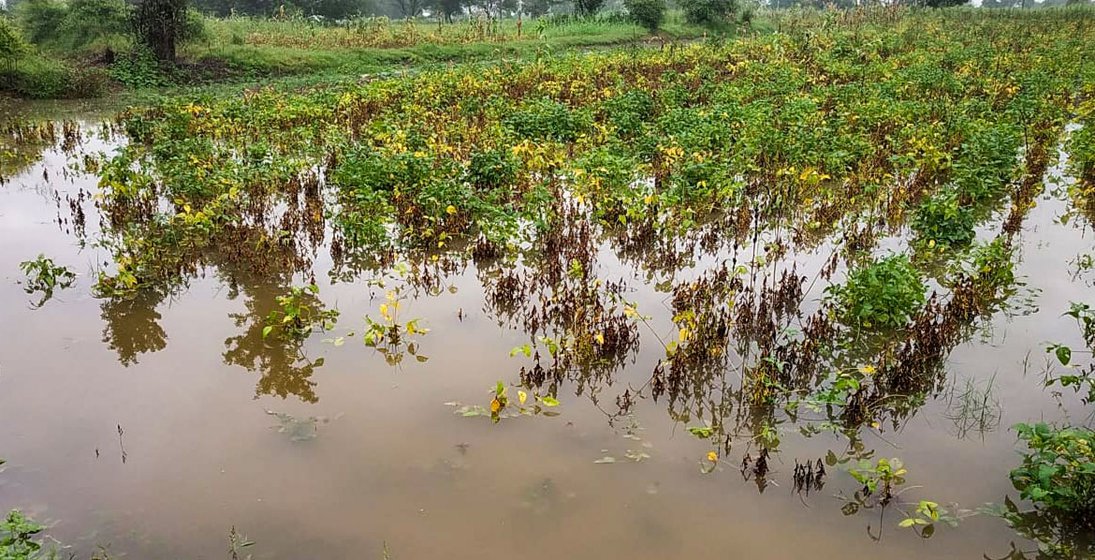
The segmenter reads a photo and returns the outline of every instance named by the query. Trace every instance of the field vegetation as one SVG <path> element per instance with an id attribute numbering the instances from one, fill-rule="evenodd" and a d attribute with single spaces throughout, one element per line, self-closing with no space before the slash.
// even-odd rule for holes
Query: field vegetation
<path id="1" fill-rule="evenodd" d="M 622 12 L 592 14 L 582 17 L 564 14 L 525 19 L 484 12 L 445 17 L 390 19 L 386 16 L 353 16 L 338 20 L 306 15 L 299 8 L 286 11 L 283 5 L 272 13 L 205 15 L 192 8 L 172 16 L 179 20 L 169 49 L 157 54 L 154 39 L 140 33 L 139 13 L 121 0 L 22 0 L 7 14 L 0 13 L 0 70 L 4 77 L 0 92 L 30 98 L 91 97 L 124 87 L 134 89 L 273 78 L 288 75 L 304 75 L 316 82 L 324 76 L 356 76 L 404 69 L 411 66 L 542 56 L 550 52 L 687 39 L 735 31 L 730 19 L 706 26 L 688 23 L 679 12 L 662 13 L 653 29 Z"/>
<path id="2" fill-rule="evenodd" d="M 864 443 L 866 433 L 897 431 L 929 401 L 945 392 L 947 356 L 995 314 L 1015 312 L 1018 303 L 1017 246 L 1059 152 L 1066 154 L 1067 198 L 1077 220 L 1095 221 L 1095 10 L 1083 7 L 1023 11 L 886 7 L 840 10 L 763 12 L 775 32 L 579 52 L 547 49 L 632 42 L 660 29 L 658 37 L 692 37 L 742 18 L 724 5 L 688 6 L 665 17 L 660 3 L 636 0 L 627 7 L 642 24 L 612 16 L 517 21 L 476 18 L 456 23 L 355 19 L 342 25 L 236 16 L 202 22 L 179 60 L 214 60 L 243 73 L 354 72 L 417 61 L 484 60 L 500 52 L 530 55 L 492 63 L 443 66 L 287 91 L 268 87 L 170 97 L 122 111 L 102 132 L 120 145 L 114 155 L 87 155 L 76 165 L 99 176 L 100 231 L 90 241 L 112 256 L 93 284 L 106 318 L 155 308 L 209 268 L 247 296 L 246 310 L 232 316 L 243 333 L 225 342 L 224 361 L 263 372 L 255 393 L 316 401 L 312 372 L 323 363 L 302 358 L 305 340 L 334 331 L 346 318 L 324 303 L 312 267 L 329 256 L 332 282 L 364 282 L 384 295 L 353 336 L 397 366 L 406 355 L 424 363 L 420 345 L 428 330 L 406 314 L 406 300 L 442 293 L 446 278 L 471 268 L 482 286 L 484 314 L 528 340 L 512 350 L 514 398 L 500 380 L 485 405 L 452 403 L 460 415 L 502 420 L 554 413 L 567 389 L 593 396 L 612 420 L 625 417 L 640 398 L 655 401 L 711 449 L 699 464 L 704 475 L 730 460 L 762 491 L 779 476 L 769 469 L 787 435 L 837 435 L 845 449 L 795 465 L 789 485 L 797 494 L 819 488 L 828 472 L 842 468 L 861 486 L 840 508 L 847 515 L 894 506 L 905 514 L 894 523 L 925 536 L 977 513 L 994 513 L 1038 544 L 1038 558 L 1083 558 L 1095 553 L 1095 463 L 1089 426 L 1034 423 L 1015 427 L 1022 448 L 1010 477 L 1021 501 L 975 511 L 901 498 L 912 474 L 899 458 L 882 458 Z M 1046 385 L 1095 396 L 1090 351 L 1055 343 L 1048 351 L 1069 373 L 1047 376 Z M 14 143 L 78 145 L 82 131 L 15 120 L 5 130 Z M 124 365 L 165 345 L 153 317 L 139 341 L 103 333 Z M 640 285 L 656 287 L 671 312 L 667 335 L 631 297 Z M 25 264 L 42 292 L 65 288 L 70 272 L 43 257 Z M 641 344 L 659 357 L 640 387 L 612 385 L 620 371 L 635 364 Z M 1067 311 L 1089 346 L 1095 341 L 1095 312 L 1080 302 Z M 263 298 L 244 278 L 260 278 L 282 294 Z M 7 49 L 34 56 L 8 23 Z"/>

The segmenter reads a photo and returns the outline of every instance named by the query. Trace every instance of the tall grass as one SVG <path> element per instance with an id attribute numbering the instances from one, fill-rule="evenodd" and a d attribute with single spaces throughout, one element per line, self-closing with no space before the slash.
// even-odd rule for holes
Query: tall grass
<path id="1" fill-rule="evenodd" d="M 449 24 L 418 20 L 393 21 L 386 18 L 359 18 L 337 25 L 329 25 L 303 18 L 280 20 L 252 17 L 206 18 L 207 44 L 211 46 L 240 45 L 299 48 L 313 50 L 359 48 L 402 48 L 426 44 L 445 45 L 463 45 L 473 43 L 504 43 L 518 41 L 545 41 L 582 38 L 593 44 L 638 39 L 648 34 L 643 28 L 622 17 L 608 16 L 591 20 L 559 18 L 526 19 L 519 23 L 516 19 L 469 18 Z M 696 26 L 685 26 L 671 19 L 675 35 L 701 36 L 705 30 Z"/>

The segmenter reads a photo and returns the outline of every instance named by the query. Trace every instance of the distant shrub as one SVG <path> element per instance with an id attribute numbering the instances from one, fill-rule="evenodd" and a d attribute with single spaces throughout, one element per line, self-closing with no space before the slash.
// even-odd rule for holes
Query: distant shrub
<path id="1" fill-rule="evenodd" d="M 686 21 L 693 24 L 716 26 L 728 23 L 737 9 L 736 0 L 679 0 L 679 4 L 685 15 Z"/>
<path id="2" fill-rule="evenodd" d="M 756 14 L 758 7 L 755 2 L 750 1 L 742 4 L 739 8 L 739 21 L 745 25 L 751 25 L 756 17 Z"/>
<path id="3" fill-rule="evenodd" d="M 184 41 L 199 41 L 207 39 L 209 36 L 205 23 L 205 19 L 199 11 L 190 8 L 186 13 L 181 38 Z"/>
<path id="4" fill-rule="evenodd" d="M 624 0 L 624 5 L 632 19 L 652 32 L 656 31 L 660 26 L 664 19 L 666 8 L 666 4 L 664 0 Z"/>
<path id="5" fill-rule="evenodd" d="M 16 13 L 18 21 L 32 43 L 52 49 L 79 50 L 91 48 L 113 48 L 127 43 L 129 9 L 123 0 L 74 0 L 64 3 L 54 0 L 25 0 L 17 6 Z"/>
<path id="6" fill-rule="evenodd" d="M 0 16 L 0 63 L 5 65 L 13 63 L 17 60 L 22 58 L 30 52 L 30 47 L 19 31 L 11 21 L 6 16 Z"/>
<path id="7" fill-rule="evenodd" d="M 35 44 L 41 45 L 54 38 L 67 14 L 67 8 L 59 2 L 52 0 L 23 0 L 14 10 L 16 20 L 28 39 Z"/>
<path id="8" fill-rule="evenodd" d="M 844 285 L 834 285 L 827 289 L 830 300 L 836 303 L 838 316 L 847 324 L 867 328 L 898 328 L 904 326 L 925 301 L 925 286 L 917 271 L 905 255 L 893 255 L 853 271 Z"/>
<path id="9" fill-rule="evenodd" d="M 64 97 L 68 89 L 72 71 L 67 65 L 62 62 L 38 56 L 29 56 L 0 68 L 0 90 L 15 94 L 21 97 L 43 99 Z"/>
<path id="10" fill-rule="evenodd" d="M 103 95 L 110 89 L 111 77 L 107 71 L 99 67 L 86 67 L 74 70 L 71 75 L 68 86 L 63 94 L 68 97 L 81 98 L 99 97 Z"/>
<path id="11" fill-rule="evenodd" d="M 579 16 L 586 17 L 595 15 L 601 8 L 604 4 L 606 0 L 574 0 L 574 5 L 575 11 Z"/>
<path id="12" fill-rule="evenodd" d="M 0 92 L 6 92 L 21 97 L 40 99 L 52 99 L 68 97 L 94 97 L 102 95 L 109 87 L 110 78 L 103 69 L 92 67 L 75 69 L 61 61 L 31 54 L 7 65 L 0 65 Z"/>
<path id="13" fill-rule="evenodd" d="M 110 77 L 122 84 L 129 87 L 137 88 L 158 87 L 168 85 L 170 81 L 151 52 L 144 48 L 136 48 L 119 56 L 110 67 L 109 72 Z"/>

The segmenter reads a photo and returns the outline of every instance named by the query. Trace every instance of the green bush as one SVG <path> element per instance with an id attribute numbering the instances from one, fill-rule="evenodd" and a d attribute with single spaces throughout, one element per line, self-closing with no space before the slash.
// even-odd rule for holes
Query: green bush
<path id="1" fill-rule="evenodd" d="M 904 326 L 925 301 L 925 286 L 918 273 L 905 255 L 893 255 L 853 271 L 844 285 L 833 285 L 827 289 L 830 300 L 834 302 L 840 319 L 850 325 L 867 328 L 898 328 Z"/>
<path id="2" fill-rule="evenodd" d="M 380 152 L 369 149 L 361 149 L 347 154 L 332 173 L 332 182 L 344 190 L 357 191 L 374 191 L 391 192 L 397 190 L 408 191 L 434 181 L 433 158 L 426 155 L 407 152 L 393 154 Z"/>
<path id="3" fill-rule="evenodd" d="M 165 86 L 170 84 L 170 79 L 162 70 L 159 63 L 149 50 L 142 48 L 138 48 L 120 55 L 110 67 L 109 74 L 113 79 L 127 86 L 136 88 Z"/>
<path id="4" fill-rule="evenodd" d="M 540 99 L 528 103 L 518 110 L 504 119 L 503 123 L 521 137 L 532 139 L 550 139 L 567 142 L 576 140 L 579 134 L 587 130 L 592 124 L 592 118 L 587 112 L 572 110 L 566 105 L 549 99 Z"/>
<path id="5" fill-rule="evenodd" d="M 679 4 L 685 15 L 686 21 L 693 24 L 716 26 L 724 24 L 730 21 L 737 9 L 736 0 L 679 0 Z"/>
<path id="6" fill-rule="evenodd" d="M 123 0 L 69 0 L 67 13 L 61 27 L 57 32 L 58 38 L 54 43 L 66 49 L 111 48 L 119 48 L 128 43 L 127 37 L 130 30 L 129 17 L 129 8 Z"/>
<path id="7" fill-rule="evenodd" d="M 517 180 L 519 168 L 519 163 L 509 150 L 503 149 L 495 149 L 486 151 L 477 152 L 472 154 L 467 168 L 466 179 L 471 186 L 481 191 L 489 191 L 508 186 Z"/>
<path id="8" fill-rule="evenodd" d="M 602 107 L 605 120 L 615 126 L 618 135 L 623 138 L 634 138 L 642 133 L 645 123 L 653 121 L 655 113 L 655 106 L 653 96 L 648 92 L 638 89 L 634 89 L 611 97 L 603 102 Z"/>
<path id="9" fill-rule="evenodd" d="M 180 38 L 184 41 L 199 41 L 209 39 L 209 34 L 205 25 L 205 19 L 199 11 L 192 9 L 188 9 L 185 15 L 185 19 Z"/>
<path id="10" fill-rule="evenodd" d="M 664 19 L 666 8 L 666 4 L 664 0 L 624 0 L 624 5 L 632 19 L 652 32 L 656 31 L 660 26 Z"/>

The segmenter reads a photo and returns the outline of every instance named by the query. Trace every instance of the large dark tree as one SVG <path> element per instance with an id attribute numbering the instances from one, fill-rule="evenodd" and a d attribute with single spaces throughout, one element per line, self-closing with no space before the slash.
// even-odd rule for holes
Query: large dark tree
<path id="1" fill-rule="evenodd" d="M 937 8 L 951 7 L 963 5 L 968 3 L 968 0 L 922 0 L 921 5 L 926 7 Z"/>
<path id="2" fill-rule="evenodd" d="M 133 16 L 134 31 L 139 41 L 150 49 L 157 59 L 163 62 L 174 62 L 176 58 L 176 50 L 184 32 L 186 20 L 186 0 L 137 0 L 134 5 Z"/>
<path id="3" fill-rule="evenodd" d="M 435 10 L 436 9 L 440 18 L 441 16 L 446 22 L 451 23 L 453 20 L 453 16 L 459 13 L 463 10 L 464 4 L 464 0 L 436 0 Z"/>
<path id="4" fill-rule="evenodd" d="M 468 0 L 468 6 L 489 17 L 496 18 L 500 18 L 506 15 L 515 13 L 517 6 L 516 0 Z"/>
<path id="5" fill-rule="evenodd" d="M 409 18 L 418 16 L 426 6 L 426 0 L 392 0 L 393 7 L 396 9 L 399 15 L 405 18 Z"/>
<path id="6" fill-rule="evenodd" d="M 605 0 L 574 0 L 574 7 L 577 14 L 583 17 L 589 17 L 595 15 L 605 3 Z"/>
<path id="7" fill-rule="evenodd" d="M 522 5 L 524 13 L 533 17 L 539 17 L 547 14 L 551 11 L 552 7 L 559 5 L 562 0 L 525 0 Z"/>

